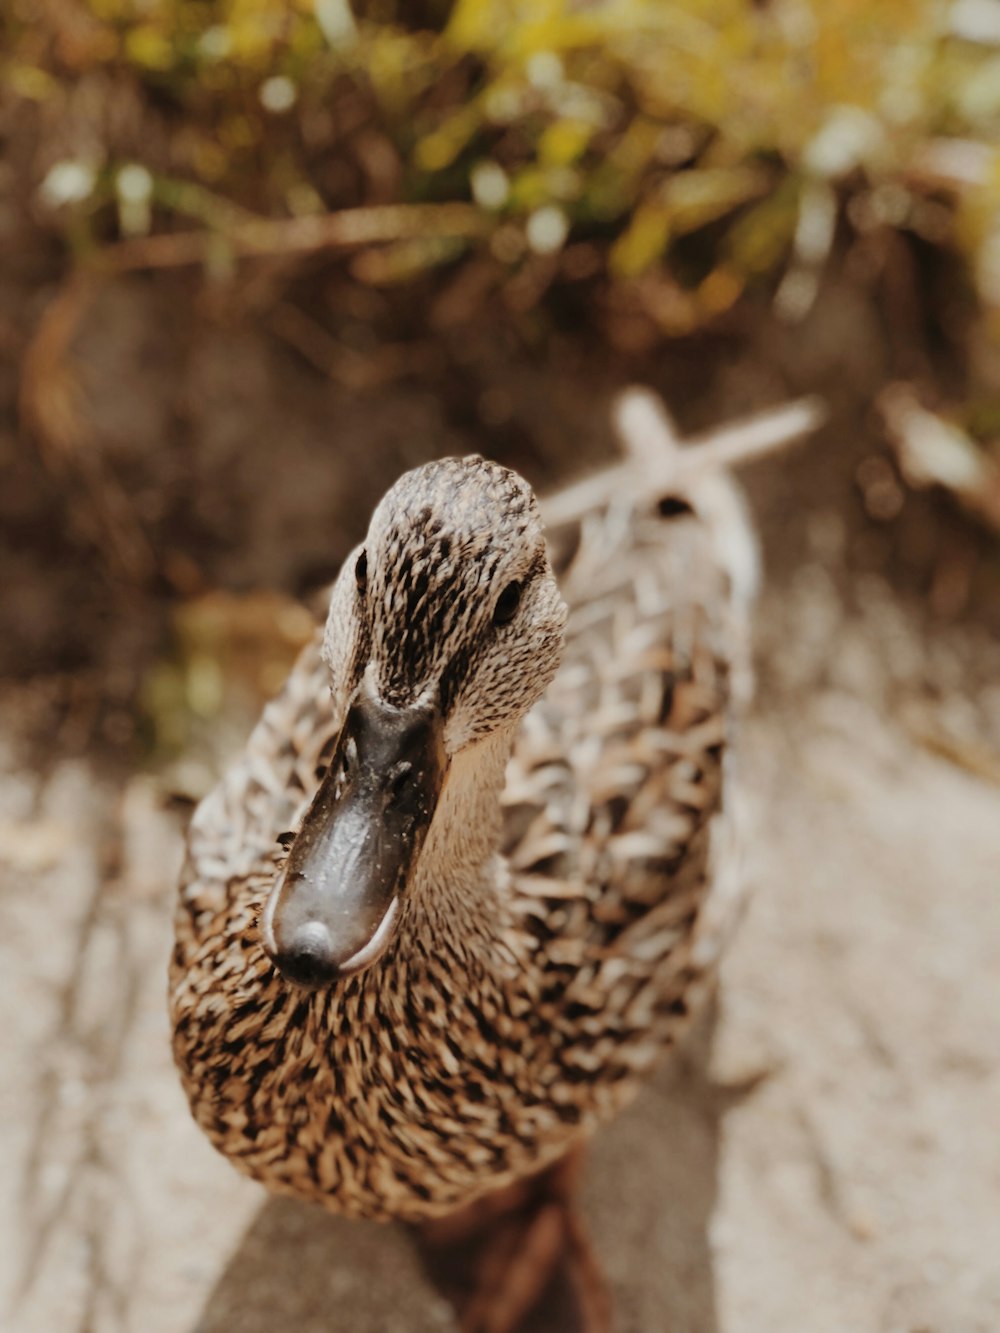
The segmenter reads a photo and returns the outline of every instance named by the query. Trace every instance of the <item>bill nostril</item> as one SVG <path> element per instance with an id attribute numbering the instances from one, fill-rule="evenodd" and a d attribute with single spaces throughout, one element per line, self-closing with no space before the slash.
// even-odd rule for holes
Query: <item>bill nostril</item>
<path id="1" fill-rule="evenodd" d="M 388 775 L 385 785 L 385 808 L 390 810 L 403 808 L 416 791 L 420 781 L 420 773 L 412 763 L 404 760 L 403 764 L 397 764 Z"/>
<path id="2" fill-rule="evenodd" d="M 412 764 L 407 761 L 397 766 L 391 778 L 388 788 L 389 805 L 396 805 L 404 800 L 414 785 L 417 775 Z"/>
<path id="3" fill-rule="evenodd" d="M 332 936 L 326 926 L 320 921 L 310 921 L 297 928 L 289 941 L 277 951 L 274 960 L 279 971 L 286 980 L 307 988 L 315 988 L 329 984 L 337 979 L 339 971 L 334 951 Z"/>

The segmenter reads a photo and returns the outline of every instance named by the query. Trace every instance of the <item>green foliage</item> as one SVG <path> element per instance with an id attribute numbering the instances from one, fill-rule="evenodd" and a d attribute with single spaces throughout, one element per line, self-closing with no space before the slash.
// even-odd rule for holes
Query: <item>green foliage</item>
<path id="1" fill-rule="evenodd" d="M 659 283 L 649 305 L 665 333 L 684 332 L 729 307 L 750 284 L 821 268 L 844 210 L 853 229 L 904 228 L 965 253 L 985 306 L 999 306 L 1000 53 L 967 27 L 976 3 L 947 7 L 935 0 L 609 0 L 457 0 L 456 4 L 368 3 L 354 15 L 344 0 L 82 0 L 67 19 L 63 5 L 36 13 L 34 0 L 19 0 L 3 23 L 6 96 L 70 118 L 88 82 L 110 102 L 130 96 L 156 132 L 122 133 L 112 112 L 39 182 L 52 224 L 82 249 L 190 226 L 210 230 L 221 242 L 250 215 L 293 218 L 371 204 L 472 201 L 482 213 L 483 227 L 464 241 L 438 234 L 432 213 L 423 236 L 401 237 L 399 263 L 381 260 L 360 265 L 361 280 L 401 281 L 472 248 L 510 270 L 585 247 L 577 270 L 603 273 L 612 284 Z"/>

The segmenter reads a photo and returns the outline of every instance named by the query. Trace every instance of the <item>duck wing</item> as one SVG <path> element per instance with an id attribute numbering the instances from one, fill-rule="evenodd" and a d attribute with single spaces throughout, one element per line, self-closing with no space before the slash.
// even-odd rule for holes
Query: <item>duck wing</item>
<path id="1" fill-rule="evenodd" d="M 709 979 L 743 898 L 732 762 L 738 715 L 749 693 L 749 612 L 755 586 L 756 548 L 739 493 L 729 478 L 715 472 L 658 498 L 612 495 L 557 532 L 553 552 L 570 609 L 564 665 L 543 699 L 524 721 L 510 765 L 504 797 L 504 839 L 517 915 L 546 979 L 538 1020 L 552 1032 L 557 1057 L 570 1080 L 617 1084 L 648 1066 L 677 1033 Z"/>

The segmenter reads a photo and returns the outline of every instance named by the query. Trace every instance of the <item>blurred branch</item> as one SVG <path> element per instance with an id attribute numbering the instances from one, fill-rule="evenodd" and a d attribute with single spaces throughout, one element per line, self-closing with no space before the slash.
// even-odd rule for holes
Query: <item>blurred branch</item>
<path id="1" fill-rule="evenodd" d="M 952 494 L 968 511 L 1000 533 L 1000 465 L 958 424 L 946 420 L 921 405 L 912 386 L 898 383 L 889 386 L 880 394 L 877 404 L 901 470 L 909 483 L 918 490 L 938 485 Z"/>
<path id="2" fill-rule="evenodd" d="M 981 742 L 951 734 L 934 715 L 927 710 L 917 710 L 910 708 L 903 712 L 903 725 L 915 742 L 932 754 L 946 760 L 970 775 L 1000 787 L 1000 757 L 986 745 Z"/>
<path id="3" fill-rule="evenodd" d="M 405 374 L 418 375 L 427 371 L 431 359 L 430 348 L 410 342 L 393 344 L 382 342 L 368 353 L 359 352 L 335 338 L 315 320 L 288 301 L 276 306 L 267 319 L 271 330 L 329 379 L 349 390 L 359 392 L 369 390 Z"/>
<path id="4" fill-rule="evenodd" d="M 997 151 L 994 145 L 969 139 L 939 138 L 930 140 L 919 146 L 905 175 L 911 185 L 924 189 L 945 189 L 958 192 L 967 189 L 988 186 L 997 170 Z"/>
<path id="5" fill-rule="evenodd" d="M 663 338 L 687 336 L 720 321 L 746 295 L 764 291 L 787 323 L 803 319 L 827 277 L 833 247 L 887 227 L 959 252 L 983 310 L 1000 309 L 992 256 L 999 188 L 993 0 L 941 6 L 936 0 L 810 6 L 807 26 L 779 22 L 773 6 L 715 0 L 597 6 L 558 0 L 544 7 L 479 0 L 429 5 L 202 4 L 197 0 L 166 0 L 154 5 L 50 2 L 41 7 L 43 42 L 27 20 L 11 18 L 1 63 L 13 107 L 46 109 L 31 187 L 48 227 L 105 273 L 203 266 L 220 273 L 242 258 L 310 256 L 327 250 L 377 248 L 356 257 L 358 280 L 369 285 L 408 282 L 465 248 L 498 263 L 504 308 L 515 321 L 549 299 L 549 289 L 573 280 L 557 261 L 585 246 L 595 285 L 642 303 L 641 315 L 610 322 L 601 333 L 626 351 Z"/>
<path id="6" fill-rule="evenodd" d="M 248 221 L 235 221 L 224 230 L 175 232 L 122 241 L 105 247 L 95 259 L 100 268 L 117 272 L 177 267 L 208 262 L 220 248 L 236 257 L 306 255 L 333 248 L 355 248 L 367 245 L 419 239 L 470 238 L 485 236 L 492 228 L 492 219 L 470 204 L 459 203 L 425 205 L 394 204 L 354 208 L 324 215 L 275 220 L 258 218 Z"/>

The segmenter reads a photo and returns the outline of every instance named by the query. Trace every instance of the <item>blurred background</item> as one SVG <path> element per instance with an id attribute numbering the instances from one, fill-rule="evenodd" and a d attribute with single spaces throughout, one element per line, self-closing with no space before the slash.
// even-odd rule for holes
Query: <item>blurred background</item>
<path id="1" fill-rule="evenodd" d="M 686 434 L 810 393 L 826 400 L 827 424 L 813 440 L 743 474 L 764 542 L 768 576 L 758 621 L 759 701 L 745 734 L 744 778 L 756 804 L 755 902 L 726 967 L 718 1021 L 597 1145 L 586 1206 L 616 1293 L 622 1329 L 642 1333 L 994 1333 L 1000 1325 L 1000 894 L 1000 0 L 227 0 L 5 0 L 0 10 L 0 810 L 3 1244 L 7 1328 L 22 1330 L 413 1333 L 453 1327 L 401 1231 L 349 1226 L 263 1197 L 211 1154 L 190 1122 L 171 1068 L 163 1000 L 171 902 L 186 813 L 211 786 L 311 630 L 322 591 L 397 473 L 433 455 L 479 451 L 520 469 L 542 492 L 612 456 L 611 398 L 632 381 L 655 386 Z"/>

